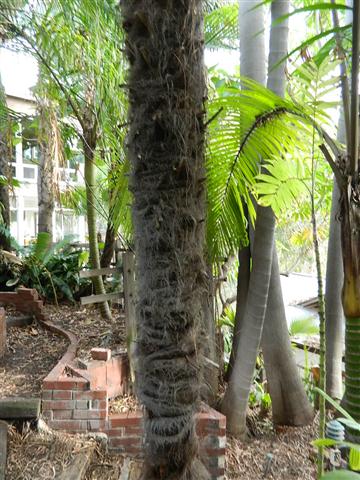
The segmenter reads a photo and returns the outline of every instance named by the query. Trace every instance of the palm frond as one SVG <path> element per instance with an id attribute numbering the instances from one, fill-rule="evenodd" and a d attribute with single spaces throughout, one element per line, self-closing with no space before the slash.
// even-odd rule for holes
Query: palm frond
<path id="1" fill-rule="evenodd" d="M 208 213 L 207 234 L 209 250 L 213 257 L 218 258 L 236 250 L 242 244 L 246 243 L 246 222 L 243 205 L 247 206 L 250 220 L 254 220 L 255 212 L 250 193 L 253 189 L 259 170 L 261 161 L 283 154 L 291 150 L 293 145 L 301 142 L 301 134 L 306 128 L 306 113 L 291 102 L 282 99 L 266 88 L 249 79 L 241 78 L 242 89 L 224 87 L 217 98 L 212 101 L 209 107 L 210 118 L 218 112 L 214 121 L 210 123 L 207 164 L 208 198 L 209 209 Z"/>
<path id="2" fill-rule="evenodd" d="M 238 2 L 228 2 L 230 3 L 219 6 L 208 13 L 205 17 L 205 44 L 208 49 L 231 49 L 235 50 L 238 49 L 239 38 L 238 23 Z"/>

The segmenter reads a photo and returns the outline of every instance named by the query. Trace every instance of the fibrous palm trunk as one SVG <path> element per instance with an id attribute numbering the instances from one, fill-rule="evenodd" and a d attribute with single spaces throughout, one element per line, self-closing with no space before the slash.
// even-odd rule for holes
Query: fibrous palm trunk
<path id="1" fill-rule="evenodd" d="M 6 102 L 5 91 L 0 78 L 0 176 L 4 176 L 4 179 L 9 179 L 9 167 L 11 151 L 9 144 L 9 119 L 6 110 Z M 6 181 L 0 184 L 0 215 L 4 226 L 8 229 L 10 228 L 10 210 L 9 187 Z M 9 237 L 0 233 L 0 249 L 9 250 L 11 249 Z"/>
<path id="2" fill-rule="evenodd" d="M 122 5 L 123 23 L 126 34 L 127 53 L 130 65 L 128 84 L 130 106 L 128 147 L 132 170 L 130 183 L 134 198 L 133 213 L 137 266 L 137 343 L 138 367 L 136 371 L 137 393 L 145 409 L 145 464 L 142 478 L 146 480 L 191 479 L 210 478 L 198 458 L 194 419 L 199 399 L 201 374 L 199 342 L 199 330 L 203 323 L 202 299 L 206 288 L 206 268 L 203 256 L 204 245 L 205 187 L 203 146 L 204 140 L 204 108 L 205 86 L 203 61 L 202 4 L 201 0 L 123 0 Z"/>
<path id="3" fill-rule="evenodd" d="M 299 373 L 291 347 L 281 287 L 277 253 L 274 245 L 270 287 L 262 340 L 262 350 L 272 403 L 273 423 L 279 425 L 306 425 L 312 421 L 313 413 L 302 382 Z M 271 23 L 267 86 L 279 96 L 283 96 L 285 89 L 285 63 L 278 63 L 286 56 L 288 48 L 288 20 L 279 23 L 278 19 L 285 16 L 289 13 L 289 1 L 276 0 L 271 3 Z"/>

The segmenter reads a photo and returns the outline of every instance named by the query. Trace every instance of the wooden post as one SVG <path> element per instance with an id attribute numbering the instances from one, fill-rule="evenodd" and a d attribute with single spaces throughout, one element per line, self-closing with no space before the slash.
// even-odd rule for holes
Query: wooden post
<path id="1" fill-rule="evenodd" d="M 136 329 L 135 306 L 135 257 L 133 252 L 125 252 L 123 255 L 123 272 L 124 294 L 125 321 L 126 329 L 127 346 L 131 377 L 132 382 L 134 382 L 135 378 L 134 358 L 136 339 Z"/>
<path id="2" fill-rule="evenodd" d="M 0 308 L 0 358 L 1 358 L 5 355 L 6 347 L 6 321 L 5 310 L 2 308 Z"/>

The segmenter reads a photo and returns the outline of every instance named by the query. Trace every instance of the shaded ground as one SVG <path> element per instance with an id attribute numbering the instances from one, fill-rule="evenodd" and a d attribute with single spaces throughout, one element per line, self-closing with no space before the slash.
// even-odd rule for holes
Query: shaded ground
<path id="1" fill-rule="evenodd" d="M 31 326 L 23 327 L 9 327 L 7 333 L 7 351 L 3 359 L 0 359 L 0 398 L 15 396 L 40 396 L 42 381 L 60 359 L 66 350 L 67 342 L 63 337 L 53 334 L 34 322 Z M 79 340 L 79 357 L 85 360 L 90 358 L 90 348 L 97 347 L 111 348 L 115 349 L 124 347 L 124 319 L 118 310 L 113 310 L 113 322 L 103 321 L 95 307 L 82 308 L 78 306 L 62 305 L 58 308 L 52 305 L 46 305 L 45 310 L 52 322 L 74 333 Z M 13 315 L 17 315 L 11 307 L 6 309 Z"/>
<path id="2" fill-rule="evenodd" d="M 8 434 L 8 451 L 6 477 L 7 480 L 48 480 L 53 479 L 61 473 L 67 465 L 71 463 L 76 453 L 85 448 L 89 448 L 93 443 L 80 437 L 57 433 L 43 434 L 39 434 L 25 430 L 23 434 L 18 433 L 15 428 L 10 427 Z"/>
<path id="3" fill-rule="evenodd" d="M 91 358 L 89 353 L 91 349 L 96 347 L 103 348 L 110 348 L 115 351 L 125 347 L 125 333 L 124 314 L 117 308 L 112 308 L 112 321 L 102 319 L 99 312 L 95 306 L 83 307 L 76 305 L 62 305 L 58 308 L 53 305 L 47 305 L 45 308 L 50 320 L 54 323 L 75 334 L 79 341 L 78 357 L 84 360 Z"/>
<path id="4" fill-rule="evenodd" d="M 242 443 L 233 438 L 228 438 L 227 444 L 226 463 L 226 480 L 252 480 L 265 479 L 288 480 L 311 480 L 316 478 L 316 449 L 311 445 L 311 441 L 317 438 L 317 422 L 310 426 L 301 428 L 283 427 L 276 432 L 272 428 L 269 420 L 265 420 L 262 424 L 257 425 L 258 431 L 256 437 L 248 443 Z"/>
<path id="5" fill-rule="evenodd" d="M 256 437 L 246 444 L 228 438 L 226 461 L 226 480 L 256 480 L 265 479 L 288 480 L 311 480 L 315 478 L 315 468 L 316 452 L 310 443 L 316 436 L 317 424 L 304 428 L 284 428 L 274 433 L 269 419 L 256 420 L 251 422 Z M 0 365 L 0 397 L 19 395 L 39 395 L 41 388 L 41 382 L 65 351 L 67 343 L 62 338 L 46 331 L 35 324 L 25 328 L 11 328 L 8 332 L 8 351 L 5 358 Z M 9 437 L 7 480 L 46 480 L 56 478 L 80 451 L 94 446 L 93 441 L 83 436 L 74 436 L 57 432 L 42 434 L 27 431 L 21 435 L 11 426 Z M 51 321 L 74 333 L 80 340 L 80 357 L 88 360 L 90 348 L 95 347 L 122 349 L 125 344 L 124 319 L 119 311 L 113 310 L 113 322 L 103 321 L 95 308 L 63 305 L 58 309 L 54 306 L 45 306 Z M 124 460 L 121 456 L 110 456 L 97 446 L 94 453 L 92 462 L 87 471 L 86 480 L 119 480 Z M 111 412 L 133 411 L 138 407 L 134 397 L 126 396 L 111 401 Z"/>
<path id="6" fill-rule="evenodd" d="M 57 478 L 78 453 L 88 448 L 95 447 L 91 463 L 88 468 L 85 480 L 119 480 L 123 468 L 124 458 L 120 455 L 109 455 L 97 444 L 92 440 L 84 436 L 67 434 L 56 432 L 41 434 L 28 431 L 21 435 L 14 428 L 10 426 L 7 471 L 6 480 L 47 480 Z M 226 480 L 257 480 L 266 479 L 289 480 L 315 480 L 315 462 L 316 454 L 310 443 L 316 435 L 315 426 L 310 426 L 305 428 L 287 428 L 278 433 L 265 432 L 250 443 L 244 444 L 232 439 L 228 439 L 226 462 Z M 270 454 L 273 460 L 269 461 Z"/>
<path id="7" fill-rule="evenodd" d="M 35 322 L 33 325 L 25 327 L 12 327 L 7 329 L 7 351 L 4 358 L 0 359 L 0 397 L 25 396 L 40 396 L 42 381 L 45 377 L 56 364 L 63 354 L 66 348 L 66 340 L 46 330 Z"/>

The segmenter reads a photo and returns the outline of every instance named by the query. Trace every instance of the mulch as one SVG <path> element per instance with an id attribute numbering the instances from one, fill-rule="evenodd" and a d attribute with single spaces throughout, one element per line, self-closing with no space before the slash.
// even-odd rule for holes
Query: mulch
<path id="1" fill-rule="evenodd" d="M 48 331 L 38 324 L 34 323 L 26 327 L 11 327 L 7 329 L 7 350 L 4 357 L 0 361 L 0 398 L 17 396 L 28 397 L 33 397 L 40 396 L 42 383 L 43 380 L 60 359 L 66 348 L 67 343 L 65 339 Z"/>
<path id="2" fill-rule="evenodd" d="M 310 443 L 317 437 L 318 423 L 317 419 L 310 425 L 306 427 L 282 427 L 274 431 L 270 418 L 257 420 L 257 434 L 250 441 L 245 443 L 231 437 L 227 439 L 226 462 L 226 480 L 256 480 L 265 479 L 288 480 L 311 480 L 316 478 L 316 449 Z"/>
<path id="3" fill-rule="evenodd" d="M 284 428 L 274 431 L 270 419 L 261 417 L 256 419 L 256 435 L 247 443 L 243 443 L 233 438 L 228 438 L 226 458 L 226 480 L 256 480 L 265 479 L 288 480 L 311 480 L 316 478 L 316 451 L 310 442 L 317 436 L 317 422 L 310 426 L 302 428 Z M 0 397 L 17 396 L 40 396 L 42 380 L 56 364 L 66 350 L 67 343 L 64 339 L 45 330 L 39 325 L 35 323 L 30 326 L 21 328 L 13 327 L 8 329 L 7 342 L 8 349 L 4 359 L 0 361 Z M 14 427 L 10 427 L 7 472 L 7 480 L 41 480 L 56 478 L 80 450 L 89 447 L 93 441 L 84 436 L 72 435 L 56 432 L 42 434 L 28 430 L 20 434 Z M 89 350 L 94 347 L 110 348 L 114 351 L 123 349 L 125 345 L 125 330 L 123 314 L 119 310 L 113 309 L 113 321 L 102 320 L 96 308 L 67 305 L 62 305 L 58 308 L 52 305 L 46 305 L 45 310 L 52 322 L 74 333 L 79 340 L 79 357 L 84 360 L 90 360 Z M 124 458 L 119 455 L 109 455 L 100 447 L 96 446 L 92 462 L 87 471 L 86 480 L 119 480 Z M 133 396 L 129 395 L 112 401 L 111 412 L 133 411 L 139 406 Z"/>
<path id="4" fill-rule="evenodd" d="M 16 428 L 11 426 L 8 431 L 8 451 L 6 477 L 7 480 L 48 480 L 57 478 L 72 461 L 78 453 L 85 449 L 94 448 L 94 441 L 84 437 L 57 432 L 41 433 L 36 433 L 25 427 L 23 431 L 19 432 Z"/>
<path id="5" fill-rule="evenodd" d="M 32 325 L 25 327 L 11 327 L 7 329 L 7 351 L 5 355 L 0 361 L 0 398 L 18 396 L 40 396 L 42 381 L 57 363 L 65 352 L 68 344 L 64 338 L 45 329 L 35 321 Z M 102 319 L 96 308 L 92 307 L 82 308 L 71 305 L 62 305 L 58 307 L 51 305 L 45 305 L 45 311 L 50 321 L 75 334 L 79 341 L 79 349 L 78 356 L 85 361 L 90 359 L 90 350 L 94 347 L 112 348 L 113 350 L 124 348 L 125 331 L 124 318 L 119 310 L 113 310 L 113 320 L 109 322 Z M 12 315 L 23 316 L 10 307 L 5 310 Z"/>

